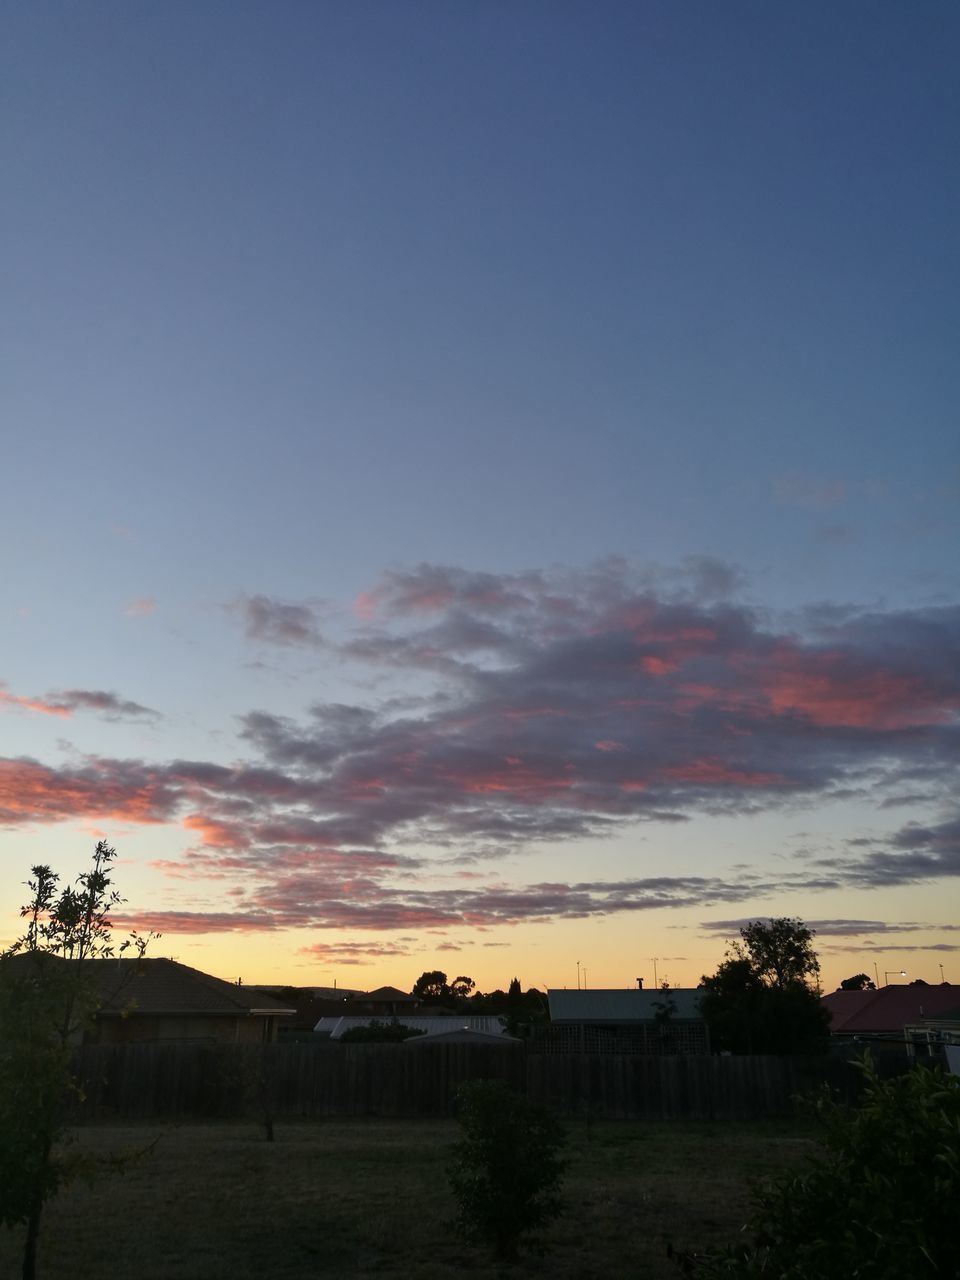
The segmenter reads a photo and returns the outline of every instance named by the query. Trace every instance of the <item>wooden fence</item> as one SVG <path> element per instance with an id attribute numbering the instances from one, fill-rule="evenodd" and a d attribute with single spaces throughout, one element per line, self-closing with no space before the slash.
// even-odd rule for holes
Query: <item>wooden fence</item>
<path id="1" fill-rule="evenodd" d="M 456 1088 L 467 1079 L 499 1078 L 562 1115 L 617 1119 L 752 1119 L 788 1114 L 795 1094 L 812 1092 L 827 1082 L 849 1098 L 856 1093 L 860 1074 L 846 1062 L 816 1058 L 531 1054 L 520 1046 L 348 1044 L 233 1046 L 152 1043 L 85 1047 L 78 1051 L 77 1068 L 83 1091 L 76 1105 L 76 1120 L 224 1118 L 258 1114 L 265 1108 L 277 1119 L 336 1117 L 442 1117 L 453 1113 Z"/>

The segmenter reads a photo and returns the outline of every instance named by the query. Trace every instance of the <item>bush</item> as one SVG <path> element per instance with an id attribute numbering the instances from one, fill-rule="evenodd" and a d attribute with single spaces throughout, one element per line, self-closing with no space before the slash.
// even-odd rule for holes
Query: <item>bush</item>
<path id="1" fill-rule="evenodd" d="M 781 1280 L 842 1280 L 861 1277 L 879 1280 L 957 1276 L 956 1221 L 960 1198 L 960 1078 L 921 1067 L 888 1081 L 881 1082 L 865 1060 L 865 1091 L 860 1105 L 851 1110 L 824 1094 L 813 1106 L 824 1127 L 823 1152 L 812 1158 L 807 1171 L 781 1177 L 757 1193 L 748 1242 L 700 1257 L 688 1255 L 677 1259 L 685 1273 L 701 1276 L 777 1277 Z"/>
<path id="2" fill-rule="evenodd" d="M 408 1039 L 426 1034 L 423 1030 L 412 1028 L 395 1020 L 390 1022 L 373 1019 L 368 1024 L 355 1026 L 349 1029 L 339 1038 L 341 1043 L 401 1043 Z"/>
<path id="3" fill-rule="evenodd" d="M 501 1260 L 515 1258 L 522 1235 L 532 1232 L 555 1216 L 561 1207 L 558 1192 L 564 1167 L 561 1152 L 566 1137 L 558 1120 L 549 1112 L 533 1104 L 500 1081 L 469 1081 L 457 1093 L 458 1113 L 464 1137 L 453 1147 L 449 1178 L 458 1209 L 457 1226 L 462 1236 L 471 1242 L 490 1242 Z"/>

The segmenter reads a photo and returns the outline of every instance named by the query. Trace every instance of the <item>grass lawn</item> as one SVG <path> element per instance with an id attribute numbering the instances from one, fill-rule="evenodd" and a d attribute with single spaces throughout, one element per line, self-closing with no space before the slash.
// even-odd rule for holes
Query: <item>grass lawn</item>
<path id="1" fill-rule="evenodd" d="M 529 1253 L 511 1270 L 498 1269 L 483 1251 L 462 1246 L 452 1231 L 453 1206 L 444 1175 L 446 1151 L 460 1132 L 453 1122 L 355 1120 L 278 1123 L 276 1143 L 268 1144 L 254 1125 L 235 1123 L 170 1126 L 102 1126 L 79 1130 L 81 1148 L 98 1154 L 143 1146 L 162 1134 L 154 1150 L 121 1175 L 103 1175 L 71 1187 L 47 1207 L 41 1242 L 39 1274 L 45 1280 L 233 1280 L 394 1275 L 429 1280 L 458 1276 L 623 1277 L 679 1277 L 665 1255 L 664 1237 L 687 1249 L 731 1239 L 742 1224 L 752 1177 L 800 1163 L 813 1144 L 803 1131 L 788 1124 L 607 1123 L 570 1125 L 564 1214 L 544 1235 L 545 1254 Z M 0 1231 L 0 1276 L 18 1275 L 22 1232 Z"/>

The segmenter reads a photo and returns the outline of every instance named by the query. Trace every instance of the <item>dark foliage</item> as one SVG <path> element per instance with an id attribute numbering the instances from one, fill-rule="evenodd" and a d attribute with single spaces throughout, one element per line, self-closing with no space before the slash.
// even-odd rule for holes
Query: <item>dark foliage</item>
<path id="1" fill-rule="evenodd" d="M 829 1014 L 820 1006 L 819 993 L 812 984 L 819 974 L 819 964 L 812 945 L 813 933 L 799 920 L 783 918 L 764 923 L 755 921 L 741 929 L 741 940 L 732 944 L 714 976 L 703 976 L 701 1009 L 708 1024 L 714 1049 L 747 1054 L 814 1054 L 824 1052 L 828 1041 Z"/>
<path id="2" fill-rule="evenodd" d="M 685 1274 L 700 1276 L 776 1277 L 780 1280 L 915 1280 L 957 1276 L 956 1219 L 960 1196 L 960 1079 L 922 1067 L 888 1081 L 880 1081 L 865 1062 L 866 1086 L 861 1105 L 854 1109 L 841 1106 L 825 1094 L 813 1106 L 824 1128 L 823 1147 L 804 1172 L 782 1176 L 756 1193 L 754 1217 L 746 1230 L 746 1241 L 706 1255 L 678 1255 L 677 1260 Z"/>
<path id="3" fill-rule="evenodd" d="M 474 993 L 476 984 L 470 976 L 460 975 L 448 982 L 446 973 L 439 970 L 434 971 L 425 971 L 414 984 L 411 993 L 425 1003 L 441 1004 L 446 1003 L 458 1004 L 468 999 Z"/>
<path id="4" fill-rule="evenodd" d="M 464 1138 L 453 1148 L 449 1176 L 458 1211 L 457 1227 L 467 1240 L 491 1244 L 500 1259 L 515 1258 L 522 1238 L 550 1220 L 561 1209 L 558 1194 L 564 1167 L 561 1151 L 566 1137 L 558 1120 L 548 1111 L 533 1104 L 500 1081 L 473 1081 L 462 1086 L 457 1095 L 458 1113 Z"/>
<path id="5" fill-rule="evenodd" d="M 875 983 L 866 973 L 859 973 L 841 981 L 839 990 L 875 990 Z"/>
<path id="6" fill-rule="evenodd" d="M 400 1043 L 411 1038 L 424 1035 L 424 1030 L 412 1028 L 398 1021 L 384 1021 L 373 1019 L 368 1024 L 350 1028 L 340 1038 L 340 1043 Z"/>
<path id="7" fill-rule="evenodd" d="M 46 865 L 35 866 L 27 883 L 32 898 L 19 912 L 27 923 L 26 932 L 0 959 L 0 1225 L 26 1227 L 22 1274 L 25 1280 L 34 1278 L 40 1225 L 45 1203 L 74 1176 L 83 1171 L 83 1161 L 63 1149 L 69 1101 L 80 1091 L 72 1069 L 73 1050 L 96 1013 L 97 997 L 87 962 L 133 949 L 142 956 L 148 940 L 133 934 L 116 949 L 111 938 L 110 910 L 123 900 L 111 885 L 115 850 L 102 840 L 96 846 L 90 869 L 79 876 L 75 885 L 61 887 L 58 876 Z M 123 1168 L 123 1159 L 114 1159 L 110 1167 Z"/>

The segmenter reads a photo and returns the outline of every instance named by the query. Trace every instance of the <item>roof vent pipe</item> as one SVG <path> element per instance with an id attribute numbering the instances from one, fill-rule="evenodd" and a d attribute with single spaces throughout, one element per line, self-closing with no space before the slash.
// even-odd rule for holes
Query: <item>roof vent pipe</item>
<path id="1" fill-rule="evenodd" d="M 641 990 L 643 989 L 643 981 L 644 981 L 642 977 L 639 977 L 635 980 L 637 981 L 638 989 Z"/>

